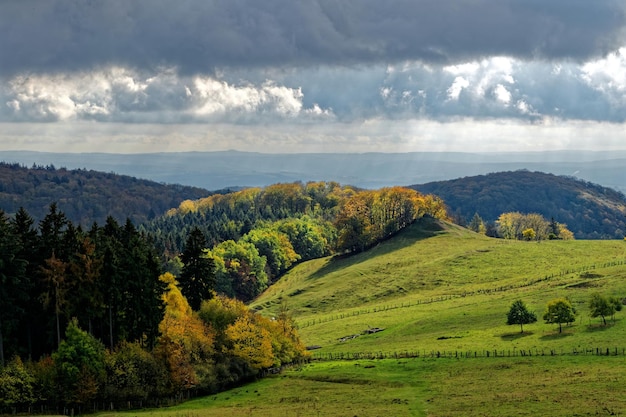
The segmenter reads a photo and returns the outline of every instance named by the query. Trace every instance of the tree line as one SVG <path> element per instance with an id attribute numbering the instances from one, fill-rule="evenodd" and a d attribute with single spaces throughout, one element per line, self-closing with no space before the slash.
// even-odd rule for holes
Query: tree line
<path id="1" fill-rule="evenodd" d="M 123 340 L 141 340 L 144 345 L 153 347 L 158 333 L 158 326 L 163 314 L 162 294 L 166 286 L 158 280 L 161 270 L 159 257 L 148 238 L 137 230 L 130 220 L 121 226 L 110 216 L 102 227 L 95 223 L 86 231 L 76 226 L 52 203 L 47 214 L 36 227 L 32 218 L 22 207 L 11 219 L 0 210 L 0 303 L 3 307 L 0 311 L 0 349 L 0 360 L 12 355 L 37 358 L 58 348 L 63 330 L 71 318 L 76 318 L 78 325 L 93 334 L 110 348 Z"/>
<path id="2" fill-rule="evenodd" d="M 364 190 L 331 182 L 298 182 L 271 185 L 264 188 L 251 188 L 227 194 L 218 194 L 196 200 L 187 200 L 165 214 L 141 227 L 155 237 L 155 242 L 163 252 L 172 257 L 183 252 L 188 234 L 197 227 L 205 237 L 209 248 L 228 240 L 237 241 L 261 223 L 270 223 L 288 219 L 304 219 L 316 224 L 324 233 L 326 239 L 335 237 L 340 240 L 329 240 L 328 245 L 331 251 L 360 250 L 373 242 L 399 230 L 426 213 L 441 218 L 446 217 L 445 205 L 439 198 L 402 187 L 391 187 L 378 190 Z M 311 257 L 296 250 L 303 261 L 316 256 L 311 252 Z"/>
<path id="3" fill-rule="evenodd" d="M 470 230 L 493 237 L 508 239 L 532 241 L 549 240 L 569 240 L 574 239 L 574 234 L 568 229 L 566 224 L 559 223 L 552 217 L 549 222 L 541 215 L 537 213 L 524 214 L 519 212 L 502 213 L 494 223 L 486 223 L 476 212 L 467 226 Z"/>
<path id="4" fill-rule="evenodd" d="M 513 171 L 493 173 L 419 185 L 411 186 L 423 193 L 436 194 L 444 200 L 450 208 L 449 214 L 455 222 L 461 225 L 467 225 L 475 213 L 479 213 L 487 225 L 494 224 L 501 214 L 510 212 L 537 213 L 547 219 L 554 218 L 567 225 L 577 239 L 622 239 L 626 234 L 626 220 L 624 216 L 626 201 L 624 194 L 616 190 L 571 177 L 524 170 Z"/>
<path id="5" fill-rule="evenodd" d="M 149 405 L 167 397 L 179 397 L 186 394 L 215 392 L 257 375 L 265 369 L 304 359 L 308 357 L 286 307 L 274 319 L 265 318 L 249 310 L 243 302 L 217 294 L 210 286 L 202 299 L 193 301 L 197 308 L 192 308 L 181 290 L 181 285 L 173 274 L 163 272 L 162 261 L 148 235 L 137 230 L 130 220 L 121 226 L 110 216 L 102 227 L 94 223 L 88 231 L 75 226 L 52 204 L 47 215 L 37 226 L 25 210 L 21 208 L 12 218 L 0 211 L 0 366 L 0 408 L 38 405 L 57 411 L 62 407 L 82 409 L 95 402 L 117 403 L 137 400 Z M 183 281 L 193 274 L 194 263 L 185 258 Z M 208 277 L 215 273 L 209 263 Z"/>
<path id="6" fill-rule="evenodd" d="M 336 253 L 342 254 L 359 252 L 396 233 L 424 215 L 446 219 L 445 204 L 438 198 L 401 187 L 384 188 L 379 190 L 361 190 L 333 183 L 309 182 L 272 185 L 263 189 L 249 189 L 225 195 L 216 195 L 193 201 L 186 201 L 163 217 L 147 225 L 143 230 L 153 235 L 167 258 L 168 270 L 181 278 L 183 288 L 195 279 L 187 276 L 182 265 L 210 263 L 215 273 L 209 286 L 220 293 L 246 301 L 252 300 L 292 266 L 296 263 Z M 209 277 L 206 273 L 198 273 L 194 275 Z M 188 290 L 187 297 L 195 297 Z M 195 288 L 204 291 L 198 283 Z M 191 303 L 198 305 L 199 299 Z"/>
<path id="7" fill-rule="evenodd" d="M 557 324 L 559 327 L 559 333 L 562 333 L 562 328 L 563 324 L 570 324 L 574 322 L 577 314 L 577 310 L 572 302 L 567 298 L 557 298 L 549 301 L 542 317 L 545 322 L 549 324 Z M 590 312 L 590 317 L 595 318 L 600 317 L 605 327 L 607 324 L 606 318 L 614 318 L 615 313 L 622 310 L 623 306 L 623 301 L 616 297 L 611 297 L 604 296 L 599 293 L 593 293 L 590 298 L 588 304 Z M 523 325 L 537 322 L 537 316 L 533 311 L 529 310 L 525 303 L 521 300 L 515 300 L 511 306 L 507 314 L 507 325 L 520 325 L 520 333 L 524 332 Z"/>
<path id="8" fill-rule="evenodd" d="M 184 200 L 204 197 L 211 192 L 200 188 L 178 185 L 168 185 L 128 176 L 83 169 L 67 169 L 62 167 L 33 165 L 29 168 L 16 163 L 0 162 L 0 208 L 13 216 L 21 206 L 37 221 L 43 220 L 51 201 L 57 201 L 59 209 L 63 211 L 67 218 L 75 224 L 88 227 L 95 221 L 103 225 L 109 215 L 121 223 L 128 217 L 137 225 L 161 215 Z"/>

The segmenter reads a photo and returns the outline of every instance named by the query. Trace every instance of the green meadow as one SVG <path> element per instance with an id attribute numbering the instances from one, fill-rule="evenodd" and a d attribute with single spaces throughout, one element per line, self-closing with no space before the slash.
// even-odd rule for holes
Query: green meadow
<path id="1" fill-rule="evenodd" d="M 312 362 L 230 391 L 191 401 L 169 409 L 148 410 L 132 415 L 181 416 L 514 416 L 626 415 L 626 319 L 626 311 L 619 312 L 603 326 L 600 318 L 589 317 L 588 301 L 594 291 L 606 296 L 626 297 L 626 241 L 558 241 L 524 242 L 488 238 L 451 224 L 426 219 L 370 250 L 355 256 L 318 259 L 298 265 L 251 305 L 261 313 L 270 317 L 286 306 L 296 321 L 305 344 L 312 347 Z M 541 318 L 549 299 L 568 297 L 577 309 L 577 318 L 560 333 L 557 325 L 543 323 Z M 506 325 L 506 314 L 511 304 L 520 298 L 538 315 L 538 322 L 520 327 Z"/>

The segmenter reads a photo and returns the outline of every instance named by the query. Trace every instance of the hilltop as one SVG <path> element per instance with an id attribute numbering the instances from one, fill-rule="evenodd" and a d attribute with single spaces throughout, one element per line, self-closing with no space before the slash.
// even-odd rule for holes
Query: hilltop
<path id="1" fill-rule="evenodd" d="M 128 176 L 83 169 L 75 169 L 57 168 L 52 165 L 27 167 L 17 164 L 0 163 L 0 209 L 9 214 L 15 213 L 22 206 L 36 220 L 40 220 L 47 214 L 49 205 L 56 201 L 59 208 L 72 222 L 89 227 L 94 221 L 102 225 L 109 215 L 122 223 L 129 217 L 136 225 L 162 214 L 172 207 L 177 207 L 182 200 L 206 197 L 211 192 L 200 188 L 177 185 L 167 185 Z"/>
<path id="2" fill-rule="evenodd" d="M 296 266 L 251 304 L 262 314 L 272 316 L 287 305 L 299 325 L 301 336 L 309 346 L 320 346 L 319 354 L 342 352 L 347 353 L 415 351 L 480 351 L 498 349 L 556 349 L 591 348 L 594 344 L 609 345 L 626 337 L 626 325 L 620 318 L 611 330 L 601 333 L 586 330 L 588 325 L 593 330 L 598 324 L 590 318 L 587 304 L 593 292 L 622 297 L 626 292 L 625 276 L 626 247 L 623 241 L 600 241 L 584 240 L 528 242 L 490 238 L 450 223 L 426 217 L 412 225 L 396 236 L 363 253 L 348 257 L 330 257 L 309 261 Z M 566 331 L 576 338 L 552 337 L 556 331 L 553 325 L 540 323 L 529 326 L 524 337 L 517 337 L 518 330 L 505 325 L 506 312 L 514 300 L 523 298 L 540 317 L 548 300 L 557 297 L 568 297 L 575 303 L 579 315 L 575 326 Z M 370 328 L 386 329 L 380 333 L 363 335 Z M 360 335 L 352 340 L 345 336 Z"/>
<path id="3" fill-rule="evenodd" d="M 554 218 L 557 222 L 564 223 L 574 234 L 577 239 L 622 239 L 626 231 L 626 199 L 624 194 L 613 189 L 570 177 L 530 171 L 522 170 L 493 173 L 410 186 L 419 192 L 435 194 L 444 200 L 449 209 L 449 213 L 459 224 L 467 224 L 476 212 L 486 222 L 495 222 L 501 214 L 506 212 L 537 213 L 548 219 Z"/>

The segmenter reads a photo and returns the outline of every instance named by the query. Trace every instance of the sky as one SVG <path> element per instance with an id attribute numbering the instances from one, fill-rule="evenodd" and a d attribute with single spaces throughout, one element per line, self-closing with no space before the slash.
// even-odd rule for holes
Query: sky
<path id="1" fill-rule="evenodd" d="M 31 150 L 61 152 L 108 152 L 121 153 L 237 150 L 273 153 L 316 152 L 394 152 L 457 151 L 468 152 L 626 149 L 626 2 L 620 0 L 123 0 L 1 0 L 0 5 L 0 150 Z"/>

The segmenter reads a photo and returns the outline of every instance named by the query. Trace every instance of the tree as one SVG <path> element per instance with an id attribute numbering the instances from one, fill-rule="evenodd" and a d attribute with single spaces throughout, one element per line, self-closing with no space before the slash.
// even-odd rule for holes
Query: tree
<path id="1" fill-rule="evenodd" d="M 592 318 L 601 317 L 604 325 L 606 326 L 606 318 L 609 316 L 614 317 L 615 312 L 621 310 L 622 304 L 615 298 L 611 297 L 609 298 L 605 297 L 598 293 L 592 294 L 589 302 L 590 314 Z"/>
<path id="2" fill-rule="evenodd" d="M 548 323 L 559 324 L 559 333 L 562 333 L 562 323 L 572 323 L 575 319 L 575 310 L 570 301 L 564 298 L 557 298 L 548 302 L 546 310 L 542 318 Z"/>
<path id="3" fill-rule="evenodd" d="M 523 325 L 533 323 L 537 321 L 537 317 L 535 313 L 530 311 L 522 300 L 516 300 L 511 306 L 509 311 L 507 315 L 507 325 L 520 324 L 521 333 L 523 333 Z"/>
<path id="4" fill-rule="evenodd" d="M 66 307 L 68 300 L 67 296 L 69 285 L 66 275 L 67 266 L 69 265 L 56 257 L 54 251 L 51 257 L 45 260 L 45 266 L 41 268 L 41 271 L 45 285 L 45 289 L 41 296 L 41 300 L 46 308 L 53 308 L 54 313 L 56 320 L 57 346 L 61 343 L 60 314 L 66 312 Z"/>
<path id="5" fill-rule="evenodd" d="M 268 283 L 268 279 L 266 271 L 266 258 L 261 256 L 255 246 L 250 242 L 229 240 L 219 244 L 208 254 L 215 259 L 218 291 L 231 296 L 235 296 L 239 299 L 245 301 L 251 300 L 267 288 Z"/>
<path id="6" fill-rule="evenodd" d="M 103 345 L 97 340 L 86 332 L 80 329 L 76 320 L 72 320 L 68 325 L 65 336 L 58 349 L 52 356 L 56 370 L 57 378 L 57 384 L 64 402 L 70 405 L 76 405 L 85 404 L 96 396 L 105 378 L 105 350 Z"/>
<path id="7" fill-rule="evenodd" d="M 256 323 L 249 313 L 246 316 L 240 317 L 231 325 L 226 330 L 226 335 L 232 344 L 232 354 L 237 357 L 243 360 L 253 369 L 257 371 L 263 368 L 270 368 L 274 363 L 275 359 L 272 344 L 272 338 L 270 332 L 265 328 Z"/>
<path id="8" fill-rule="evenodd" d="M 266 257 L 268 266 L 271 273 L 271 278 L 277 277 L 289 268 L 289 267 L 301 257 L 294 251 L 293 247 L 286 234 L 280 232 L 269 228 L 259 228 L 251 231 L 243 237 L 243 241 L 252 243 L 257 249 L 260 255 Z"/>
<path id="9" fill-rule="evenodd" d="M 183 266 L 179 280 L 181 291 L 186 298 L 193 310 L 199 310 L 202 300 L 209 299 L 216 285 L 216 280 L 214 271 L 215 267 L 213 259 L 206 256 L 204 249 L 206 248 L 206 240 L 202 232 L 198 227 L 194 227 L 190 233 L 187 239 L 184 251 L 181 256 Z"/>
<path id="10" fill-rule="evenodd" d="M 3 305 L 0 309 L 0 368 L 4 366 L 5 362 L 4 351 L 4 341 L 6 336 L 9 340 L 9 335 L 14 332 L 24 312 L 23 305 L 25 300 L 27 300 L 26 285 L 26 261 L 19 258 L 19 241 L 17 236 L 13 232 L 10 224 L 5 216 L 4 212 L 0 209 L 0 305 Z"/>
<path id="11" fill-rule="evenodd" d="M 0 367 L 0 410 L 4 407 L 13 407 L 23 405 L 32 405 L 36 400 L 34 392 L 35 378 L 28 371 L 18 356 L 16 356 L 8 363 L 6 367 Z"/>
<path id="12" fill-rule="evenodd" d="M 529 241 L 534 240 L 536 236 L 536 234 L 535 230 L 531 228 L 528 228 L 522 231 L 522 235 L 524 240 Z"/>
<path id="13" fill-rule="evenodd" d="M 163 299 L 166 306 L 164 317 L 159 326 L 161 335 L 158 340 L 157 355 L 162 358 L 169 372 L 172 388 L 176 393 L 194 388 L 206 386 L 208 382 L 202 379 L 210 380 L 210 372 L 200 372 L 199 368 L 203 366 L 205 371 L 213 353 L 214 347 L 214 334 L 211 328 L 204 323 L 192 309 L 178 287 L 173 275 L 169 273 L 161 275 L 160 280 L 168 285 L 167 290 L 163 295 Z"/>
<path id="14" fill-rule="evenodd" d="M 472 218 L 468 226 L 469 229 L 475 232 L 482 234 L 486 234 L 486 230 L 487 230 L 484 222 L 477 212 L 476 212 Z"/>

